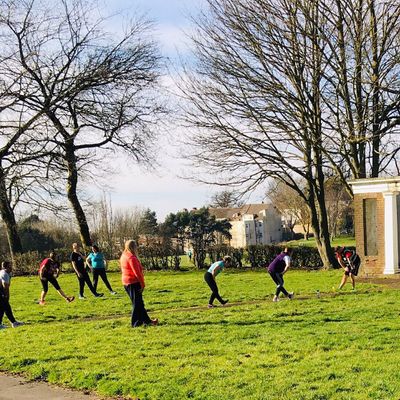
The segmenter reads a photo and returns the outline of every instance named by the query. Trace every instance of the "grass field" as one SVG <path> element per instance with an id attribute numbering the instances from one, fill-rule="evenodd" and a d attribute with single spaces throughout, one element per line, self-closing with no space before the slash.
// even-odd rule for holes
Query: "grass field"
<path id="1" fill-rule="evenodd" d="M 27 322 L 25 327 L 1 330 L 0 370 L 21 374 L 32 379 L 39 379 L 83 390 L 90 390 L 102 395 L 156 400 L 169 399 L 227 400 L 308 399 L 400 399 L 399 309 L 400 291 L 368 284 L 359 284 L 356 292 L 351 291 L 349 283 L 340 294 L 331 289 L 339 284 L 341 271 L 308 272 L 291 270 L 286 276 L 287 289 L 296 291 L 296 299 L 271 303 L 274 285 L 264 271 L 226 272 L 218 277 L 221 294 L 230 299 L 230 307 L 205 308 L 209 293 L 200 272 L 162 273 L 147 273 L 144 298 L 151 316 L 159 318 L 160 326 L 134 329 L 129 328 L 129 299 L 120 286 L 120 274 L 109 274 L 111 282 L 119 294 L 96 299 L 87 292 L 87 299 L 67 304 L 50 288 L 45 307 L 35 304 L 41 289 L 37 278 L 14 278 L 11 287 L 12 304 L 17 319 Z M 77 282 L 75 276 L 65 274 L 59 280 L 62 287 L 68 294 L 77 294 Z M 104 288 L 100 282 L 99 291 Z"/>
<path id="2" fill-rule="evenodd" d="M 347 246 L 356 247 L 355 237 L 353 236 L 339 236 L 341 237 L 334 238 L 331 242 L 331 246 L 334 247 L 338 246 L 342 246 L 346 247 Z M 296 240 L 285 242 L 281 245 L 286 245 L 290 247 L 296 247 L 300 246 L 309 247 L 316 247 L 315 239 L 312 236 L 309 240 L 299 239 L 301 240 Z"/>

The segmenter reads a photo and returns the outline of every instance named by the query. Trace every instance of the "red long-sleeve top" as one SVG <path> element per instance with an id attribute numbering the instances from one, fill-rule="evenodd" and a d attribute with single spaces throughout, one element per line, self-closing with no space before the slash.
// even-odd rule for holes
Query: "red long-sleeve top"
<path id="1" fill-rule="evenodd" d="M 127 285 L 135 283 L 140 283 L 142 290 L 145 286 L 143 271 L 143 268 L 138 258 L 132 253 L 128 251 L 124 251 L 121 256 L 120 260 L 120 264 L 122 275 L 122 281 L 123 285 Z"/>

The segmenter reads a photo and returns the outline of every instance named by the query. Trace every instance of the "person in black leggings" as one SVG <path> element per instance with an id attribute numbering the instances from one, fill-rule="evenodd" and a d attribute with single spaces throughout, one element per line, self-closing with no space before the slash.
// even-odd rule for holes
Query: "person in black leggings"
<path id="1" fill-rule="evenodd" d="M 86 282 L 89 289 L 95 297 L 102 297 L 104 293 L 97 293 L 93 286 L 85 267 L 85 263 L 84 256 L 80 252 L 78 243 L 73 243 L 72 248 L 73 246 L 73 251 L 71 254 L 70 259 L 74 270 L 78 278 L 79 284 L 79 299 L 85 299 L 84 292 L 84 287 Z"/>
<path id="2" fill-rule="evenodd" d="M 210 308 L 214 307 L 213 303 L 216 298 L 222 305 L 226 304 L 229 300 L 223 300 L 221 296 L 219 295 L 219 291 L 216 282 L 216 277 L 225 267 L 229 267 L 232 263 L 231 256 L 224 256 L 223 260 L 213 263 L 210 267 L 205 273 L 204 278 L 205 281 L 211 289 L 212 293 L 209 300 L 208 307 Z"/>
<path id="3" fill-rule="evenodd" d="M 10 289 L 12 266 L 9 261 L 4 261 L 1 266 L 0 275 L 0 329 L 8 328 L 3 323 L 3 317 L 5 313 L 10 322 L 12 327 L 15 328 L 25 324 L 16 320 L 13 314 L 12 309 L 9 302 L 10 294 L 9 287 Z"/>
<path id="4" fill-rule="evenodd" d="M 60 268 L 58 261 L 56 261 L 56 254 L 53 250 L 49 255 L 49 257 L 43 260 L 40 265 L 39 273 L 39 277 L 43 288 L 39 302 L 40 305 L 45 305 L 45 298 L 47 294 L 48 290 L 48 284 L 51 283 L 56 290 L 67 302 L 71 302 L 74 300 L 74 296 L 68 296 L 62 291 L 60 286 L 56 278 L 58 277 Z"/>
<path id="5" fill-rule="evenodd" d="M 100 251 L 98 245 L 92 245 L 92 251 L 86 259 L 86 264 L 91 268 L 93 275 L 93 285 L 95 290 L 97 291 L 98 280 L 100 276 L 109 291 L 113 295 L 117 294 L 112 288 L 108 280 L 106 272 L 106 260 L 104 256 Z"/>
<path id="6" fill-rule="evenodd" d="M 287 291 L 284 287 L 284 281 L 283 276 L 289 268 L 291 264 L 291 249 L 285 248 L 283 252 L 278 255 L 268 266 L 267 269 L 271 277 L 276 284 L 277 285 L 275 295 L 272 301 L 276 302 L 279 301 L 279 296 L 281 292 L 291 300 L 295 294 L 287 292 Z"/>

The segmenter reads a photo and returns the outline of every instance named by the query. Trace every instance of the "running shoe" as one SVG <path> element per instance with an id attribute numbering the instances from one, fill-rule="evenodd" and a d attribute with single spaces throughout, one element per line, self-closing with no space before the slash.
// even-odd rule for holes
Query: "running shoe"
<path id="1" fill-rule="evenodd" d="M 110 291 L 111 296 L 112 295 L 116 295 L 118 293 L 114 291 Z"/>
<path id="2" fill-rule="evenodd" d="M 66 300 L 69 304 L 71 302 L 74 301 L 75 297 L 73 296 L 69 296 L 71 297 L 67 297 Z"/>
<path id="3" fill-rule="evenodd" d="M 289 292 L 288 295 L 289 300 L 292 300 L 294 297 L 294 292 Z"/>
<path id="4" fill-rule="evenodd" d="M 279 297 L 278 296 L 274 296 L 273 301 L 274 302 L 278 302 L 279 301 Z"/>
<path id="5" fill-rule="evenodd" d="M 213 308 L 216 307 L 212 304 L 208 304 L 208 308 Z"/>
<path id="6" fill-rule="evenodd" d="M 103 297 L 104 295 L 104 293 L 98 293 L 94 296 L 97 297 Z"/>
<path id="7" fill-rule="evenodd" d="M 79 299 L 82 300 L 86 299 L 86 297 L 82 295 L 79 295 Z"/>
<path id="8" fill-rule="evenodd" d="M 45 301 L 39 300 L 38 304 L 43 306 L 44 304 L 45 306 Z"/>
<path id="9" fill-rule="evenodd" d="M 26 325 L 22 322 L 16 321 L 11 324 L 13 328 L 20 327 L 18 326 Z"/>

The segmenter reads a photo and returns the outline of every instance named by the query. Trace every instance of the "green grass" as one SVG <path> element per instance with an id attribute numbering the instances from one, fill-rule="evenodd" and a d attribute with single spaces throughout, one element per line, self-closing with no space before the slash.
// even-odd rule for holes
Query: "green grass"
<path id="1" fill-rule="evenodd" d="M 119 294 L 96 299 L 87 292 L 87 300 L 67 304 L 50 288 L 46 306 L 41 307 L 35 303 L 41 291 L 37 277 L 13 278 L 11 290 L 11 299 L 16 318 L 29 323 L 21 328 L 0 331 L 2 350 L 0 354 L 0 370 L 22 374 L 31 379 L 40 379 L 78 389 L 95 391 L 101 395 L 160 400 L 167 399 L 227 400 L 238 399 L 254 400 L 281 399 L 311 400 L 334 399 L 400 399 L 399 372 L 400 357 L 398 332 L 400 292 L 368 284 L 358 284 L 356 292 L 352 292 L 349 284 L 341 293 L 333 292 L 341 277 L 341 271 L 308 272 L 291 270 L 286 276 L 287 289 L 296 291 L 296 300 L 271 303 L 274 286 L 272 281 L 264 271 L 226 271 L 218 277 L 221 294 L 231 300 L 231 307 L 205 308 L 209 293 L 200 272 L 163 273 L 146 273 L 147 288 L 144 293 L 145 302 L 151 316 L 160 318 L 160 326 L 134 329 L 129 328 L 129 299 L 120 286 L 120 274 L 109 274 L 112 284 Z M 77 281 L 73 275 L 62 275 L 58 281 L 68 294 L 77 294 Z M 316 290 L 322 293 L 317 299 Z M 100 282 L 99 290 L 105 289 Z"/>
<path id="2" fill-rule="evenodd" d="M 351 236 L 342 236 L 337 238 L 336 238 L 331 241 L 331 245 L 332 247 L 341 246 L 349 246 L 354 247 L 356 246 L 355 237 Z M 296 247 L 300 246 L 311 247 L 316 247 L 315 239 L 312 237 L 308 240 L 303 239 L 297 240 L 289 241 L 282 244 L 282 245 L 286 245 L 290 247 Z"/>

